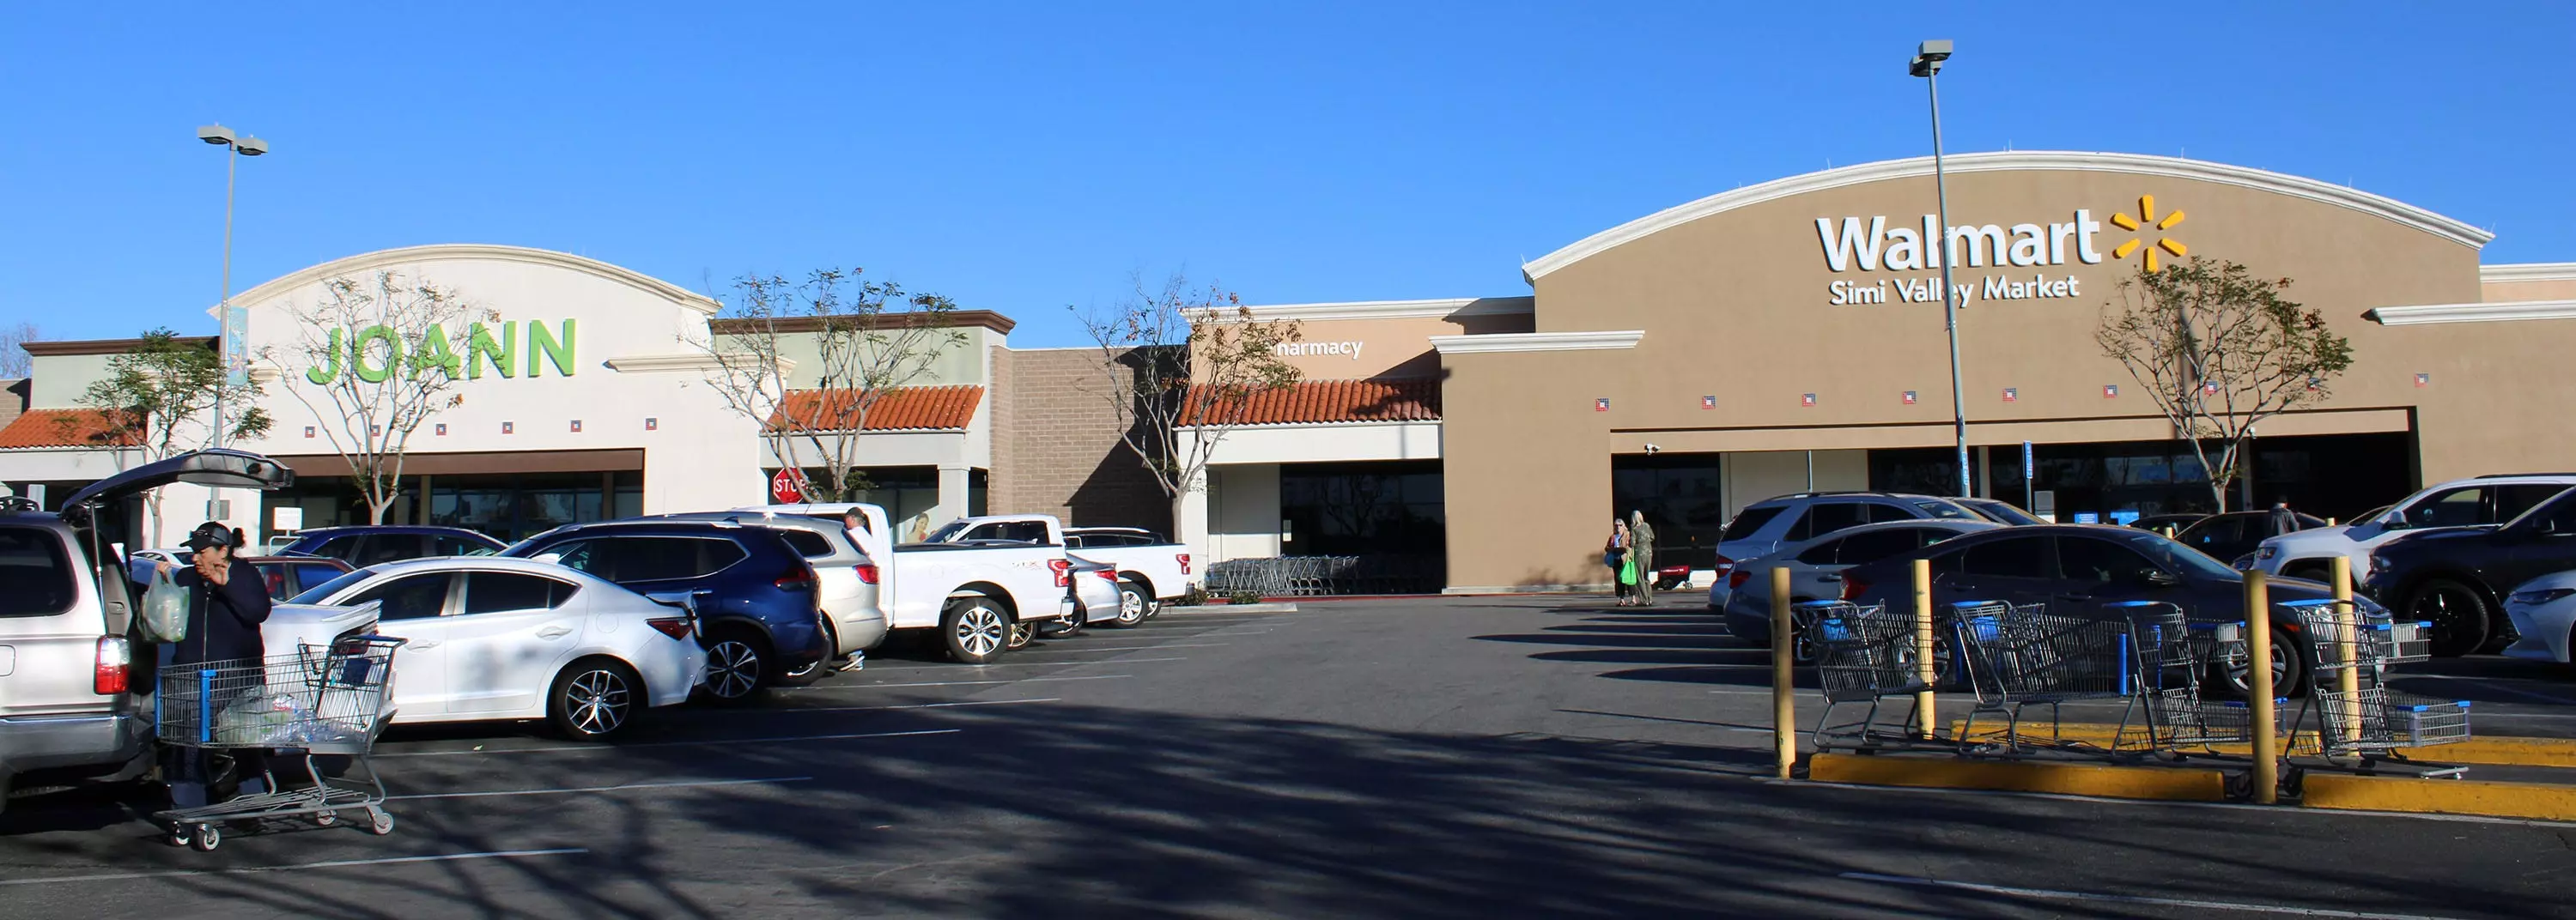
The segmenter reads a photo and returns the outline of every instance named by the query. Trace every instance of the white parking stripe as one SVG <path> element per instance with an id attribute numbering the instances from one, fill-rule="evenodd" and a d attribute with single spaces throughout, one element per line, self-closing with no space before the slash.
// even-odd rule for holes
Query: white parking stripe
<path id="1" fill-rule="evenodd" d="M 571 745 L 548 747 L 450 751 L 399 752 L 373 755 L 373 759 L 520 754 L 540 754 L 611 751 L 666 747 L 694 747 L 921 736 L 958 733 L 961 729 L 943 729 L 869 733 L 724 739 L 697 741 L 603 745 Z"/>
<path id="2" fill-rule="evenodd" d="M 418 800 L 621 792 L 626 791 L 784 783 L 812 780 L 810 776 L 756 779 L 689 781 L 629 784 L 591 787 L 398 795 L 388 796 L 388 800 Z"/>
<path id="3" fill-rule="evenodd" d="M 1230 643 L 1170 643 L 1168 644 L 1132 646 L 1088 646 L 1072 648 L 1050 648 L 1043 651 L 1049 652 L 1082 652 L 1148 650 L 1170 648 L 1187 648 L 1220 647 Z"/>
<path id="4" fill-rule="evenodd" d="M 319 862 L 280 866 L 248 867 L 220 869 L 117 873 L 79 876 L 10 879 L 0 880 L 0 886 L 47 884 L 240 874 L 330 868 L 486 859 L 502 859 L 589 853 L 587 848 L 503 851 Z"/>
<path id="5" fill-rule="evenodd" d="M 964 701 L 872 706 L 828 707 L 782 707 L 766 710 L 772 712 L 842 712 L 985 706 L 1059 702 L 1062 698 L 1038 698 L 994 701 Z"/>
<path id="6" fill-rule="evenodd" d="M 1942 888 L 2033 899 L 2086 901 L 2205 909 L 2311 917 L 2360 918 L 2367 920 L 2443 920 L 2425 915 L 2403 914 L 2189 899 L 2074 892 L 2004 886 L 1845 871 L 1839 878 L 1890 884 Z"/>
<path id="7" fill-rule="evenodd" d="M 955 681 L 898 683 L 848 684 L 828 689 L 867 689 L 899 687 L 963 686 L 994 685 L 1034 682 L 1121 679 L 1133 676 L 1121 674 L 1115 675 L 1037 677 L 1006 680 Z"/>

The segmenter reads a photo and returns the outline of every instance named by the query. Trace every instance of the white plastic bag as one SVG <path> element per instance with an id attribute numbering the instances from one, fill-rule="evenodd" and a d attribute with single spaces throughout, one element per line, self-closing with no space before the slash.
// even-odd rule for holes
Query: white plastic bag
<path id="1" fill-rule="evenodd" d="M 185 639 L 189 597 L 187 589 L 177 586 L 168 574 L 156 565 L 137 620 L 141 636 L 145 641 L 159 643 L 175 643 Z"/>

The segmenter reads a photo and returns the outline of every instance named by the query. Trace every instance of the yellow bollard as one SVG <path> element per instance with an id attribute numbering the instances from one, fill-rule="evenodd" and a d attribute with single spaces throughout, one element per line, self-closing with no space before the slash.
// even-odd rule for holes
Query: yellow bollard
<path id="1" fill-rule="evenodd" d="M 1917 693 L 1915 700 L 1919 737 L 1925 740 L 1932 740 L 1937 719 L 1936 693 L 1931 690 L 1937 676 L 1933 657 L 1934 639 L 1930 560 L 1918 559 L 1913 562 L 1912 580 L 1917 650 L 1916 654 L 1918 678 L 1927 689 Z"/>
<path id="2" fill-rule="evenodd" d="M 2361 717 L 2357 693 L 2359 689 L 2357 611 L 2353 596 L 2349 557 L 2338 555 L 2331 560 L 2331 578 L 2334 588 L 2337 641 L 2347 661 L 2338 678 L 2338 691 L 2344 700 L 2341 716 L 2346 740 L 2353 739 L 2359 734 Z"/>
<path id="3" fill-rule="evenodd" d="M 2252 753 L 2252 781 L 2254 801 L 2259 804 L 2276 804 L 2279 780 L 2278 739 L 2276 734 L 2275 691 L 2271 666 L 2271 632 L 2268 613 L 2268 591 L 2264 573 L 2258 569 L 2244 573 L 2245 637 L 2248 655 L 2249 682 L 2248 707 Z"/>
<path id="4" fill-rule="evenodd" d="M 1772 647 L 1772 669 L 1775 748 L 1777 760 L 1776 777 L 1790 779 L 1797 757 L 1797 726 L 1795 717 L 1793 651 L 1796 638 L 1791 603 L 1791 576 L 1787 566 L 1775 566 L 1771 571 Z"/>

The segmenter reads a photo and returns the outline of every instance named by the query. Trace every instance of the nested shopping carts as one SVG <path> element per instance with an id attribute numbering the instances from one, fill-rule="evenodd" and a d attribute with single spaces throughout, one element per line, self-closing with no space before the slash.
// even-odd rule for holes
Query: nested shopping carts
<path id="1" fill-rule="evenodd" d="M 223 824 L 308 817 L 320 827 L 337 824 L 339 811 L 364 809 L 373 834 L 391 833 L 394 818 L 381 808 L 387 793 L 365 757 L 389 713 L 386 706 L 393 653 L 405 640 L 374 635 L 344 639 L 326 648 L 304 646 L 295 654 L 168 668 L 161 673 L 155 700 L 155 724 L 162 743 L 214 752 L 262 750 L 302 751 L 306 787 L 282 789 L 274 770 L 263 769 L 264 790 L 201 807 L 161 811 L 154 816 L 173 828 L 172 840 L 209 852 L 220 844 Z M 361 780 L 325 776 L 309 755 L 349 755 Z"/>
<path id="2" fill-rule="evenodd" d="M 2291 748 L 2292 752 L 2356 758 L 2367 768 L 2383 761 L 2406 761 L 2398 750 L 2461 742 L 2471 737 L 2468 701 L 2421 697 L 2388 688 L 2388 666 L 2429 659 L 2428 623 L 2393 622 L 2362 616 L 2330 600 L 2300 600 L 2274 604 L 2284 619 L 2294 619 L 2313 651 L 2308 701 L 2301 709 L 2300 724 L 2313 726 L 2313 736 L 2303 731 Z M 2436 767 L 2423 775 L 2458 774 L 2458 767 Z"/>
<path id="3" fill-rule="evenodd" d="M 1922 680 L 1917 625 L 1912 615 L 1890 612 L 1884 605 L 1862 606 L 1842 601 L 1813 601 L 1797 604 L 1794 609 L 1804 628 L 1827 704 L 1812 738 L 1817 750 L 1863 750 L 1919 744 L 1932 713 L 1914 713 L 1911 705 L 1894 711 L 1882 706 L 1882 700 L 1932 690 L 1932 686 Z M 1866 707 L 1859 719 L 1836 721 L 1836 710 L 1855 705 Z M 1903 720 L 1881 721 L 1896 712 L 1909 713 L 1921 720 L 1911 731 Z"/>
<path id="4" fill-rule="evenodd" d="M 2006 721 L 2005 749 L 2018 752 L 2022 747 L 2020 724 L 2024 709 L 2037 704 L 2051 709 L 2051 745 L 2066 744 L 2057 728 L 2062 704 L 2092 700 L 2136 699 L 2144 688 L 2148 662 L 2162 659 L 2166 645 L 2158 638 L 2152 646 L 2135 640 L 2130 620 L 2092 619 L 2049 614 L 2043 604 L 2014 605 L 2002 602 L 1966 602 L 1952 605 L 1951 626 L 1960 673 L 1974 696 L 1974 705 L 1959 736 L 1973 737 L 1979 716 L 2000 716 Z M 2165 675 L 2159 666 L 2157 677 L 2188 681 L 2188 675 Z M 2177 687 L 2195 696 L 2197 687 Z"/>

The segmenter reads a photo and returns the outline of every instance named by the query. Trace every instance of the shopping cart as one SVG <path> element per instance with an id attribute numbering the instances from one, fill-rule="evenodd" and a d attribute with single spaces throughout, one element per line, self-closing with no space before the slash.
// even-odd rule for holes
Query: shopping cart
<path id="1" fill-rule="evenodd" d="M 2115 747 L 2125 751 L 2140 751 L 2171 758 L 2215 752 L 2216 746 L 2250 744 L 2252 737 L 2251 707 L 2241 701 L 2208 699 L 2200 682 L 2214 656 L 2241 644 L 2242 627 L 2232 624 L 2191 623 L 2182 608 L 2166 602 L 2130 601 L 2106 605 L 2104 610 L 2125 616 L 2139 667 L 2135 690 L 2116 737 Z M 2274 729 L 2276 737 L 2285 723 L 2286 706 L 2275 705 Z"/>
<path id="2" fill-rule="evenodd" d="M 2303 733 L 2292 752 L 2358 759 L 2362 769 L 2372 770 L 2381 762 L 2408 762 L 2401 750 L 2462 742 L 2470 738 L 2469 701 L 2421 697 L 2388 688 L 2388 666 L 2425 660 L 2429 656 L 2428 623 L 2387 621 L 2328 598 L 2277 603 L 2275 609 L 2295 620 L 2313 652 L 2308 703 L 2302 707 L 2301 722 L 2312 712 L 2316 730 L 2312 739 Z M 2458 775 L 2463 769 L 2432 764 L 2422 775 Z"/>
<path id="3" fill-rule="evenodd" d="M 223 823 L 309 817 L 318 827 L 337 824 L 340 811 L 365 809 L 373 834 L 389 834 L 394 818 L 382 808 L 387 792 L 366 757 L 389 712 L 387 695 L 393 655 L 404 639 L 369 635 L 342 639 L 328 647 L 302 646 L 296 654 L 214 662 L 194 667 L 172 667 L 161 672 L 155 699 L 155 725 L 162 743 L 209 751 L 271 750 L 300 751 L 307 787 L 282 789 L 274 770 L 263 769 L 264 791 L 201 807 L 156 812 L 154 817 L 172 828 L 172 841 L 210 852 L 220 846 Z M 351 756 L 358 779 L 324 776 L 311 755 Z"/>
<path id="4" fill-rule="evenodd" d="M 1975 701 L 1959 737 L 1973 738 L 1979 715 L 2001 715 L 2006 721 L 2003 749 L 2016 754 L 2024 749 L 2020 729 L 2023 709 L 2037 704 L 2051 708 L 2051 746 L 2069 747 L 2058 730 L 2060 706 L 2073 701 L 2127 699 L 2135 692 L 2142 669 L 2127 619 L 2092 619 L 2049 614 L 2043 604 L 2011 604 L 1992 600 L 1952 604 L 1952 627 L 1957 655 Z"/>
<path id="5" fill-rule="evenodd" d="M 1911 616 L 1890 612 L 1885 605 L 1861 606 L 1843 601 L 1812 601 L 1796 604 L 1792 611 L 1803 626 L 1827 704 L 1812 736 L 1817 750 L 1862 750 L 1909 744 L 1922 734 L 1920 730 L 1907 732 L 1903 722 L 1881 722 L 1883 698 L 1910 695 L 1930 689 L 1920 678 L 1915 622 Z M 1836 722 L 1837 708 L 1864 703 L 1867 709 L 1857 721 Z M 1919 713 L 1925 725 L 1932 714 Z"/>

